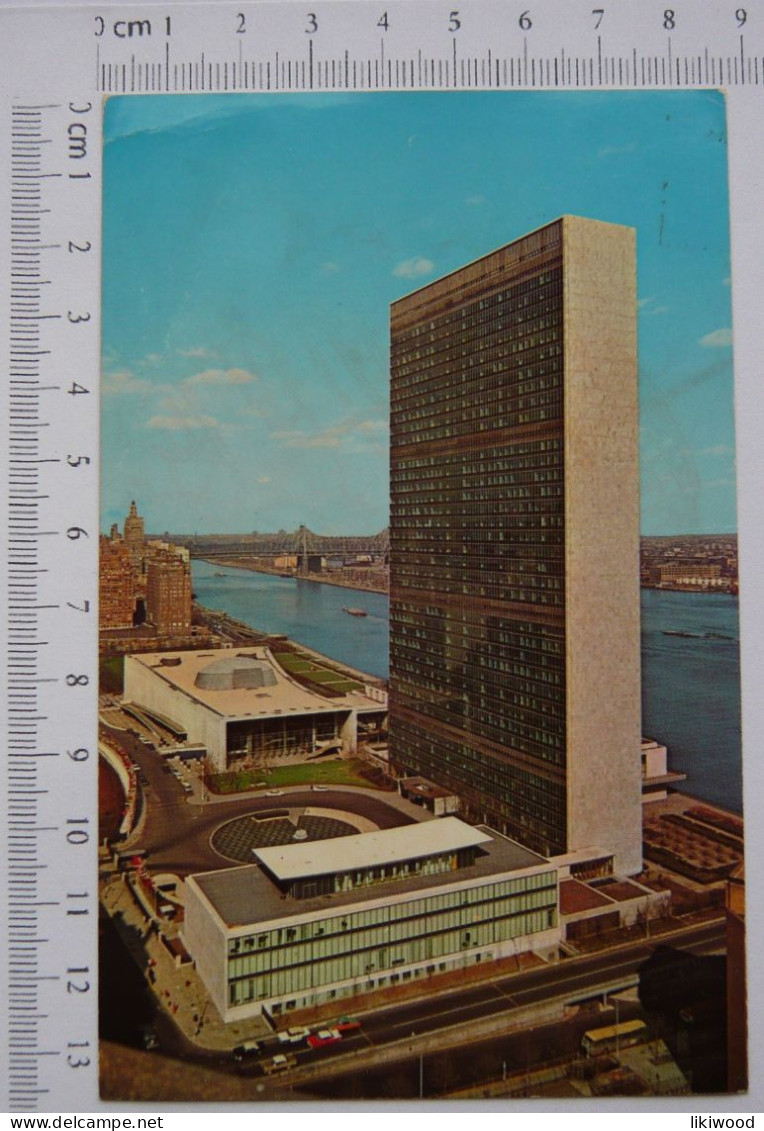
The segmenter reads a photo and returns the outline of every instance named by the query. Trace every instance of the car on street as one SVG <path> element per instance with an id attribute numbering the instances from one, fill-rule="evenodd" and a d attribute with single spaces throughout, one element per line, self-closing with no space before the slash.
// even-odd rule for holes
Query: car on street
<path id="1" fill-rule="evenodd" d="M 318 784 L 313 784 L 311 787 L 312 791 L 319 792 L 325 792 L 329 790 L 329 786 Z"/>
<path id="2" fill-rule="evenodd" d="M 271 1074 L 286 1071 L 296 1065 L 297 1061 L 296 1057 L 290 1054 L 278 1054 L 263 1063 L 263 1071 L 267 1074 Z"/>
<path id="3" fill-rule="evenodd" d="M 361 1022 L 356 1018 L 345 1015 L 339 1018 L 335 1023 L 334 1026 L 338 1031 L 342 1033 L 359 1029 L 361 1028 Z"/>
<path id="4" fill-rule="evenodd" d="M 243 1043 L 233 1048 L 232 1053 L 234 1059 L 240 1061 L 257 1054 L 260 1048 L 258 1040 L 252 1040 L 243 1042 Z"/>
<path id="5" fill-rule="evenodd" d="M 282 796 L 284 791 L 279 789 L 272 789 L 266 791 L 266 796 Z"/>
<path id="6" fill-rule="evenodd" d="M 289 1029 L 281 1031 L 277 1034 L 279 1042 L 283 1044 L 288 1043 L 298 1043 L 307 1039 L 310 1035 L 310 1029 L 303 1026 L 289 1028 Z"/>
<path id="7" fill-rule="evenodd" d="M 337 1028 L 319 1030 L 308 1038 L 308 1045 L 312 1048 L 317 1048 L 326 1045 L 338 1042 L 342 1039 L 342 1035 Z"/>

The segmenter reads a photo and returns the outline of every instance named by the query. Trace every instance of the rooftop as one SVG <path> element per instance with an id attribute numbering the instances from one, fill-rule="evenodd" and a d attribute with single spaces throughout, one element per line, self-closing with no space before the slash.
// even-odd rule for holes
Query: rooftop
<path id="1" fill-rule="evenodd" d="M 379 703 L 358 691 L 329 699 L 300 685 L 281 668 L 267 647 L 248 647 L 240 650 L 224 649 L 137 654 L 129 657 L 131 661 L 149 670 L 170 687 L 187 695 L 221 716 L 233 719 L 268 717 L 280 715 L 372 709 L 379 712 Z"/>
<path id="2" fill-rule="evenodd" d="M 485 881 L 505 873 L 552 868 L 546 860 L 498 833 L 481 826 L 475 829 L 465 825 L 469 832 L 476 835 L 481 851 L 473 864 L 453 872 L 418 876 L 378 883 L 341 893 L 298 899 L 287 899 L 259 865 L 247 865 L 194 875 L 190 877 L 210 903 L 222 921 L 230 928 L 261 924 L 290 917 L 337 911 L 370 901 L 397 899 L 429 889 L 442 888 L 471 881 Z M 352 865 L 346 846 L 362 837 L 344 837 L 334 843 L 330 851 L 344 855 L 344 866 Z M 390 830 L 392 834 L 402 837 L 412 829 L 435 827 L 452 819 L 442 819 Z M 304 852 L 327 842 L 296 845 Z M 368 833 L 360 836 L 379 837 L 381 833 Z"/>
<path id="3" fill-rule="evenodd" d="M 401 779 L 400 784 L 401 788 L 414 793 L 421 797 L 430 799 L 451 797 L 454 791 L 443 787 L 423 777 L 417 776 L 413 776 Z"/>
<path id="4" fill-rule="evenodd" d="M 255 856 L 278 881 L 287 881 L 303 877 L 311 877 L 425 858 L 483 844 L 491 839 L 487 834 L 476 829 L 455 817 L 448 817 L 438 820 L 326 840 L 293 844 L 255 850 Z"/>
<path id="5" fill-rule="evenodd" d="M 573 879 L 567 879 L 560 882 L 560 911 L 563 916 L 597 908 L 612 907 L 612 901 L 594 891 L 585 884 Z"/>

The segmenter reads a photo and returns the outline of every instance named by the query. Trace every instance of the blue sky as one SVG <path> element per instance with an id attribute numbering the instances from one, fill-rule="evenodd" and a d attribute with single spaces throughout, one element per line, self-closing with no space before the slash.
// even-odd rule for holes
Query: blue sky
<path id="1" fill-rule="evenodd" d="M 445 93 L 241 96 L 160 96 L 113 98 L 106 103 L 104 165 L 104 265 L 102 419 L 102 525 L 122 520 L 133 497 L 152 532 L 239 532 L 308 526 L 321 533 L 376 532 L 388 523 L 388 332 L 390 302 L 567 212 L 633 226 L 638 237 L 642 533 L 724 532 L 736 529 L 726 138 L 723 96 L 713 92 L 670 93 Z"/>

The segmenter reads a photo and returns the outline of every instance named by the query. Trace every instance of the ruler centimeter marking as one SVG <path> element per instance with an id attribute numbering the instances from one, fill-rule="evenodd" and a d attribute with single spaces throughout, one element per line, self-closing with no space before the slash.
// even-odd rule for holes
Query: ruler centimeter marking
<path id="1" fill-rule="evenodd" d="M 151 8 L 140 19 L 95 15 L 92 31 L 96 44 L 96 88 L 103 93 L 252 92 L 447 89 L 627 89 L 759 86 L 764 82 L 764 53 L 748 47 L 749 20 L 754 27 L 756 14 L 741 6 L 721 6 L 694 26 L 689 9 L 659 5 L 633 30 L 617 4 L 566 12 L 566 27 L 549 26 L 549 9 L 536 4 L 524 10 L 491 3 L 452 5 L 403 3 L 327 3 L 227 6 L 211 12 L 206 30 L 188 19 L 189 11 Z M 640 49 L 628 32 L 649 28 L 650 50 Z M 426 8 L 431 20 L 426 28 L 409 18 Z M 434 52 L 421 45 L 422 39 L 438 44 Z M 706 40 L 711 29 L 716 33 L 714 47 Z M 552 36 L 560 41 L 547 51 Z M 491 33 L 474 32 L 484 25 Z"/>
<path id="2" fill-rule="evenodd" d="M 48 107 L 41 105 L 16 105 L 12 113 L 11 171 L 10 404 L 8 519 L 8 631 L 7 639 L 8 719 L 9 1051 L 9 1092 L 12 1107 L 32 1107 L 47 1088 L 40 1086 L 39 1061 L 40 977 L 57 977 L 39 973 L 40 950 L 48 940 L 40 937 L 40 873 L 45 867 L 40 850 L 40 837 L 49 830 L 40 827 L 38 801 L 41 794 L 38 741 L 40 701 L 38 655 L 45 643 L 39 639 L 40 439 L 40 359 L 43 353 L 41 299 L 46 280 L 42 279 L 43 243 L 42 231 L 43 189 L 42 155 L 47 141 L 43 136 L 44 115 Z"/>
<path id="3" fill-rule="evenodd" d="M 100 138 L 95 119 L 95 94 L 545 89 L 570 90 L 759 87 L 764 83 L 764 54 L 751 49 L 756 15 L 735 4 L 718 6 L 693 33 L 686 30 L 690 8 L 660 3 L 652 12 L 650 36 L 643 32 L 645 13 L 622 13 L 621 37 L 601 34 L 617 5 L 581 9 L 583 35 L 564 22 L 543 27 L 551 7 L 481 3 L 349 2 L 306 1 L 302 3 L 142 6 L 127 19 L 116 7 L 62 9 L 46 18 L 77 23 L 67 41 L 80 100 L 18 98 L 11 108 L 8 504 L 6 696 L 7 700 L 9 1108 L 15 1110 L 80 1108 L 97 1101 L 95 1043 L 95 768 L 95 703 L 85 713 L 75 699 L 85 678 L 95 699 L 95 591 L 97 544 L 95 443 L 98 431 L 96 396 L 67 395 L 72 384 L 93 388 L 98 368 L 97 341 L 78 354 L 70 341 L 86 308 L 73 305 L 75 288 L 97 326 L 99 305 L 97 266 L 83 272 L 83 261 L 97 262 L 98 185 L 84 169 L 83 155 L 98 159 Z M 89 492 L 92 514 L 77 514 L 77 491 Z M 42 90 L 57 89 L 37 61 Z M 84 776 L 90 775 L 89 798 L 82 802 Z M 76 581 L 87 559 L 91 573 Z"/>
<path id="4" fill-rule="evenodd" d="M 84 120 L 93 109 L 92 103 L 17 101 L 11 106 L 8 321 L 9 356 L 8 379 L 6 612 L 7 866 L 7 1074 L 9 1110 L 32 1110 L 76 1092 L 76 1069 L 95 1072 L 95 1008 L 90 999 L 95 983 L 95 794 L 77 764 L 97 762 L 87 735 L 95 732 L 95 710 L 73 699 L 76 692 L 95 685 L 95 562 L 87 563 L 84 545 L 97 530 L 95 508 L 82 507 L 76 496 L 77 484 L 62 477 L 95 464 L 95 455 L 66 455 L 67 450 L 85 452 L 97 431 L 96 406 L 83 410 L 66 403 L 88 398 L 83 371 L 98 375 L 97 342 L 75 337 L 77 330 L 91 322 L 91 311 L 73 297 L 81 291 L 97 299 L 97 268 L 84 271 L 74 260 L 87 259 L 94 246 L 81 232 L 94 223 L 87 196 L 93 173 L 87 168 Z M 92 609 L 91 625 L 72 620 Z"/>
<path id="5" fill-rule="evenodd" d="M 106 94 L 172 93 L 280 92 L 445 89 L 639 89 L 689 88 L 748 85 L 761 86 L 764 73 L 764 57 L 746 55 L 741 42 L 740 55 L 712 55 L 707 48 L 695 55 L 672 57 L 669 45 L 665 56 L 638 56 L 636 52 L 616 57 L 598 55 L 567 57 L 563 48 L 554 58 L 523 55 L 495 58 L 489 49 L 481 58 L 433 58 L 418 51 L 414 57 L 389 59 L 381 46 L 378 58 L 352 59 L 348 50 L 333 59 L 316 59 L 311 40 L 307 58 L 284 58 L 276 51 L 269 60 L 210 61 L 202 50 L 197 59 L 171 63 L 169 57 L 158 62 L 140 61 L 132 54 L 128 62 L 105 62 L 97 59 L 98 91 Z"/>

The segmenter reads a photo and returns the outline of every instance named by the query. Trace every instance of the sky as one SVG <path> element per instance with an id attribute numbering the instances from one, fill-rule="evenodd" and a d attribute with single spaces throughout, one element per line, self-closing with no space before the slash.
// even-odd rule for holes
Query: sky
<path id="1" fill-rule="evenodd" d="M 388 523 L 389 303 L 568 212 L 637 229 L 642 534 L 719 533 L 736 530 L 727 157 L 724 98 L 714 91 L 624 93 L 431 92 L 323 95 L 165 95 L 108 99 L 104 127 L 101 525 L 122 521 L 134 497 L 149 532 L 197 533 L 294 530 L 302 523 L 321 534 L 375 533 Z"/>

